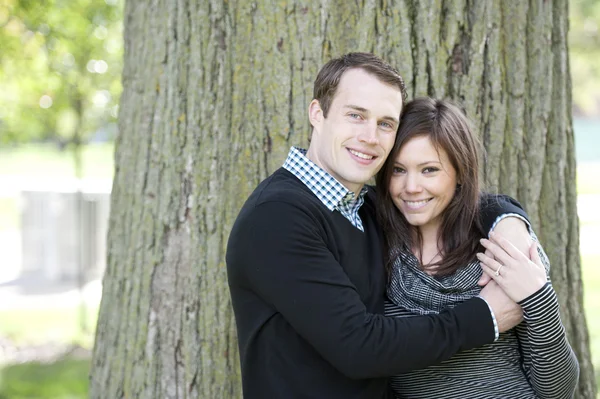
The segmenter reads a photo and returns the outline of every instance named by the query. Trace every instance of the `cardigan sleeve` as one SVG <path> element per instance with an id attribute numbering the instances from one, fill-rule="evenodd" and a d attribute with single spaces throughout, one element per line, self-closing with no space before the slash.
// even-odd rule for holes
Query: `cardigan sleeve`
<path id="1" fill-rule="evenodd" d="M 516 216 L 528 222 L 529 218 L 527 214 L 519 202 L 513 198 L 507 195 L 482 193 L 480 197 L 480 221 L 483 233 L 487 235 L 491 231 L 492 231 L 500 217 L 506 215 Z"/>
<path id="2" fill-rule="evenodd" d="M 538 396 L 543 399 L 547 398 L 559 399 L 572 397 L 577 385 L 579 374 L 579 367 L 577 359 L 566 337 L 565 330 L 560 319 L 559 306 L 555 292 L 549 280 L 539 291 L 519 303 L 524 311 L 524 322 L 516 327 L 516 331 L 522 355 L 524 372 Z M 549 272 L 549 261 L 543 249 L 538 244 L 538 254 Z M 532 231 L 532 238 L 536 239 Z"/>
<path id="3" fill-rule="evenodd" d="M 282 315 L 295 331 L 314 347 L 317 352 L 342 373 L 351 378 L 384 377 L 427 366 L 447 359 L 457 352 L 492 342 L 494 338 L 492 319 L 486 303 L 479 298 L 474 298 L 454 308 L 437 315 L 408 318 L 388 318 L 379 314 L 368 313 L 355 287 L 326 244 L 325 237 L 327 233 L 316 215 L 292 203 L 274 201 L 259 204 L 237 225 L 234 240 L 230 242 L 227 262 L 244 269 L 236 272 L 248 288 Z"/>

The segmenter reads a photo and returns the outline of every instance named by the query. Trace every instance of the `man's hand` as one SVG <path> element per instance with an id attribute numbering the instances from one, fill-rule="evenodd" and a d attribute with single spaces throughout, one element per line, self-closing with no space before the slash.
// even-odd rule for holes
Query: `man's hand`
<path id="1" fill-rule="evenodd" d="M 498 325 L 499 332 L 504 332 L 514 327 L 523 320 L 523 313 L 521 307 L 515 302 L 511 300 L 495 281 L 490 281 L 481 291 L 480 296 L 485 299 L 492 309 Z"/>

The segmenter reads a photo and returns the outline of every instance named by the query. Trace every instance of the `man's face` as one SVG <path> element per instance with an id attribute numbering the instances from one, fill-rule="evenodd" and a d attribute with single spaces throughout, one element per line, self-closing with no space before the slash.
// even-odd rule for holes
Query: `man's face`
<path id="1" fill-rule="evenodd" d="M 309 108 L 309 116 L 313 129 L 311 143 L 306 156 L 333 176 L 348 189 L 358 193 L 366 182 L 378 172 L 393 146 L 402 106 L 402 94 L 398 87 L 385 84 L 372 75 L 361 69 L 350 69 L 343 74 L 328 112 L 326 119 L 317 99 L 312 101 Z"/>

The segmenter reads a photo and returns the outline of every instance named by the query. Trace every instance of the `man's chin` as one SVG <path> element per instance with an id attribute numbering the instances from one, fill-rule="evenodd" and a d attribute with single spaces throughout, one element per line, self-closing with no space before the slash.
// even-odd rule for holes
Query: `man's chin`
<path id="1" fill-rule="evenodd" d="M 354 176 L 353 175 L 351 179 L 349 179 L 345 181 L 351 182 L 352 185 L 357 186 L 363 186 L 366 184 L 371 184 L 373 183 L 372 179 L 373 179 L 375 175 L 374 174 L 372 175 Z"/>

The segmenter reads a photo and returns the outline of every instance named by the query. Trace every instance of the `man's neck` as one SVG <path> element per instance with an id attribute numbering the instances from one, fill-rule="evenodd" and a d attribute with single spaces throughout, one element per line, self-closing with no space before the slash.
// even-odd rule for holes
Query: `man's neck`
<path id="1" fill-rule="evenodd" d="M 354 192 L 355 196 L 357 198 L 361 191 L 364 186 L 364 184 L 359 185 L 354 187 L 350 187 L 339 179 L 337 175 L 324 166 L 314 155 L 311 151 L 310 146 L 307 151 L 305 156 L 315 164 L 330 175 L 334 177 L 341 184 L 350 191 Z"/>

